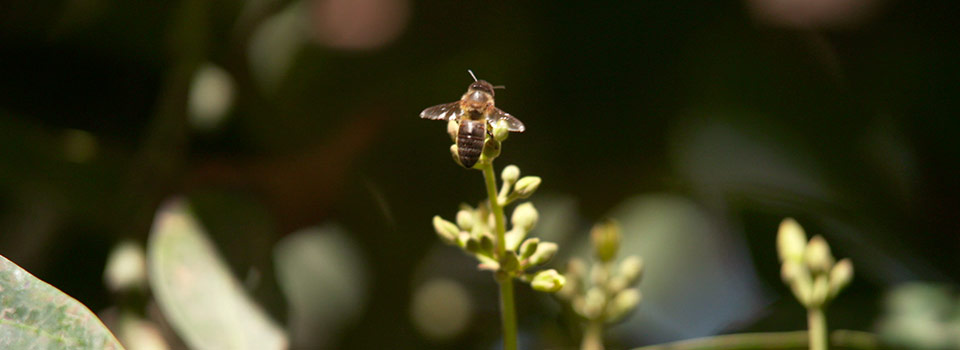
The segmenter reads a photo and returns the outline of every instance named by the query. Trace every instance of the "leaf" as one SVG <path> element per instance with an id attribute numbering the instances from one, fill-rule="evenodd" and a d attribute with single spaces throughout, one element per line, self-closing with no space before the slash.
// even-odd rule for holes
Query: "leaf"
<path id="1" fill-rule="evenodd" d="M 233 277 L 228 267 L 219 256 L 215 248 L 191 213 L 183 200 L 177 199 L 161 208 L 156 217 L 148 245 L 148 265 L 150 284 L 159 306 L 173 327 L 192 349 L 254 349 L 258 350 L 287 348 L 288 342 L 284 333 L 244 291 L 238 280 Z"/>
<path id="2" fill-rule="evenodd" d="M 52 286 L 37 278 L 4 257 L 0 256 L 0 349 L 124 349 L 100 320 L 84 305 Z"/>

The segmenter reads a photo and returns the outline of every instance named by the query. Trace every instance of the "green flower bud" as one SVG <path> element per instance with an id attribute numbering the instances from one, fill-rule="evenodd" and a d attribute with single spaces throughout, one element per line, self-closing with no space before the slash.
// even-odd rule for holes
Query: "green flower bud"
<path id="1" fill-rule="evenodd" d="M 493 125 L 493 135 L 496 140 L 501 142 L 507 139 L 509 135 L 509 129 L 507 124 L 504 120 L 500 120 Z"/>
<path id="2" fill-rule="evenodd" d="M 850 259 L 842 259 L 831 269 L 829 277 L 830 290 L 829 295 L 831 299 L 834 297 L 851 282 L 854 272 L 852 263 Z"/>
<path id="3" fill-rule="evenodd" d="M 535 275 L 531 283 L 531 286 L 534 290 L 551 293 L 556 292 L 562 289 L 566 282 L 566 278 L 553 269 L 541 271 Z"/>
<path id="4" fill-rule="evenodd" d="M 642 278 L 644 267 L 644 261 L 638 256 L 632 255 L 620 262 L 618 269 L 618 274 L 625 279 L 626 285 L 633 285 Z"/>
<path id="5" fill-rule="evenodd" d="M 456 219 L 457 225 L 461 230 L 466 231 L 472 231 L 474 222 L 474 217 L 475 215 L 473 211 L 468 209 L 461 209 L 457 214 Z"/>
<path id="6" fill-rule="evenodd" d="M 807 239 L 803 229 L 793 218 L 787 218 L 782 221 L 779 228 L 777 238 L 777 248 L 780 261 L 792 260 L 797 261 L 801 261 L 807 244 Z"/>
<path id="7" fill-rule="evenodd" d="M 512 250 L 516 251 L 519 247 L 522 241 L 526 238 L 527 232 L 520 227 L 515 227 L 505 233 L 505 245 L 507 250 Z"/>
<path id="8" fill-rule="evenodd" d="M 536 266 L 544 264 L 550 260 L 556 253 L 558 249 L 558 244 L 551 242 L 540 242 L 538 245 L 536 250 L 528 259 L 529 266 Z"/>
<path id="9" fill-rule="evenodd" d="M 501 178 L 503 182 L 507 184 L 511 184 L 516 183 L 519 177 L 520 173 L 520 169 L 515 165 L 509 165 L 503 169 L 501 174 Z"/>
<path id="10" fill-rule="evenodd" d="M 540 177 L 536 176 L 526 176 L 519 179 L 516 184 L 514 190 L 513 195 L 519 198 L 527 198 L 531 196 L 538 188 L 542 181 Z"/>
<path id="11" fill-rule="evenodd" d="M 470 238 L 470 239 L 466 241 L 465 247 L 466 251 L 473 253 L 479 253 L 481 250 L 481 245 L 479 240 L 475 238 Z"/>
<path id="12" fill-rule="evenodd" d="M 529 233 L 535 226 L 539 218 L 538 212 L 535 208 L 532 203 L 527 202 L 519 205 L 513 211 L 511 218 L 511 222 L 514 228 L 519 228 Z"/>
<path id="13" fill-rule="evenodd" d="M 482 253 L 489 255 L 493 254 L 494 246 L 494 242 L 492 236 L 489 234 L 485 234 L 480 237 L 479 243 L 480 241 L 480 248 Z"/>
<path id="14" fill-rule="evenodd" d="M 521 246 L 519 250 L 521 260 L 526 259 L 533 255 L 536 251 L 540 242 L 539 238 L 532 238 L 526 240 Z"/>
<path id="15" fill-rule="evenodd" d="M 453 142 L 456 142 L 459 130 L 459 122 L 455 120 L 450 120 L 447 125 L 447 131 Z"/>
<path id="16" fill-rule="evenodd" d="M 454 224 L 441 218 L 440 216 L 435 216 L 433 219 L 433 225 L 436 232 L 441 239 L 443 241 L 448 244 L 451 244 L 455 242 L 457 237 L 460 233 L 459 228 Z"/>
<path id="17" fill-rule="evenodd" d="M 605 222 L 596 224 L 591 231 L 591 239 L 593 244 L 595 256 L 601 261 L 606 262 L 612 261 L 616 256 L 620 242 L 620 228 L 618 223 L 612 220 L 606 220 Z"/>
<path id="18" fill-rule="evenodd" d="M 594 287 L 587 291 L 585 298 L 582 315 L 586 318 L 592 320 L 596 319 L 603 314 L 605 301 L 605 294 L 600 288 Z"/>
<path id="19" fill-rule="evenodd" d="M 482 155 L 488 159 L 488 160 L 493 159 L 499 156 L 501 151 L 501 143 L 493 138 L 487 138 L 484 144 L 483 150 L 482 151 Z"/>
<path id="20" fill-rule="evenodd" d="M 615 323 L 622 319 L 632 311 L 634 310 L 641 300 L 641 294 L 637 289 L 632 288 L 626 289 L 616 294 L 612 301 L 608 304 L 605 317 L 608 323 Z"/>
<path id="21" fill-rule="evenodd" d="M 813 274 L 824 274 L 829 272 L 834 263 L 834 259 L 830 251 L 829 245 L 823 237 L 819 235 L 817 235 L 810 240 L 804 252 L 804 260 Z"/>
<path id="22" fill-rule="evenodd" d="M 826 275 L 818 275 L 813 281 L 809 302 L 806 306 L 809 308 L 814 307 L 819 307 L 825 304 L 827 300 L 829 293 L 829 284 L 828 279 Z"/>
<path id="23" fill-rule="evenodd" d="M 514 251 L 505 251 L 505 254 L 499 259 L 499 263 L 503 271 L 512 272 L 518 270 L 519 266 L 519 259 L 517 255 Z"/>

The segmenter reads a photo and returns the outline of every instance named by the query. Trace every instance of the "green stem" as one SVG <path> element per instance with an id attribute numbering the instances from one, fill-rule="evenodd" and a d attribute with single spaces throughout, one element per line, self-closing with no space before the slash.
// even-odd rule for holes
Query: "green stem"
<path id="1" fill-rule="evenodd" d="M 827 328 L 826 319 L 822 307 L 818 308 L 814 308 L 808 309 L 808 318 L 809 340 L 810 350 L 827 350 L 828 348 Z"/>
<path id="2" fill-rule="evenodd" d="M 603 339 L 603 326 L 602 321 L 590 321 L 586 327 L 581 345 L 581 350 L 604 350 Z"/>
<path id="3" fill-rule="evenodd" d="M 809 344 L 809 331 L 792 331 L 787 332 L 747 333 L 723 335 L 686 340 L 676 342 L 636 348 L 633 350 L 767 350 L 798 350 L 807 348 Z M 855 349 L 866 350 L 881 349 L 877 336 L 871 333 L 847 330 L 836 330 L 830 334 L 831 343 L 842 349 Z"/>
<path id="4" fill-rule="evenodd" d="M 513 276 L 508 275 L 503 278 L 496 279 L 500 286 L 501 311 L 503 328 L 504 350 L 517 350 L 517 333 L 516 316 L 513 289 Z M 504 211 L 498 199 L 497 194 L 496 181 L 492 161 L 482 164 L 482 171 L 485 178 L 486 187 L 488 195 L 490 208 L 494 216 L 496 228 L 495 229 L 496 236 L 495 258 L 499 259 L 505 255 L 505 226 Z"/>

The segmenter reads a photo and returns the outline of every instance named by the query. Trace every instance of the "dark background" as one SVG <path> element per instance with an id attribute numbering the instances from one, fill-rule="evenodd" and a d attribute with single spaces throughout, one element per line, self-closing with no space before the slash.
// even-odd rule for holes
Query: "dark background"
<path id="1" fill-rule="evenodd" d="M 773 236 L 782 217 L 795 216 L 811 234 L 824 234 L 838 257 L 852 257 L 858 272 L 854 283 L 831 310 L 831 327 L 872 330 L 881 313 L 883 294 L 898 283 L 917 279 L 955 285 L 960 274 L 956 256 L 960 244 L 957 123 L 960 80 L 956 1 L 837 0 L 837 9 L 817 1 L 780 1 L 796 8 L 771 15 L 772 1 L 638 1 L 615 5 L 584 2 L 519 3 L 308 0 L 251 2 L 219 1 L 6 1 L 0 2 L 0 253 L 98 311 L 113 303 L 101 280 L 109 247 L 124 237 L 145 241 L 156 207 L 172 195 L 187 195 L 233 269 L 241 278 L 252 269 L 263 276 L 251 291 L 279 321 L 286 319 L 285 303 L 273 279 L 270 247 L 284 236 L 305 227 L 335 222 L 348 231 L 365 259 L 369 283 L 362 313 L 326 345 L 337 348 L 486 348 L 495 344 L 499 328 L 492 282 L 461 258 L 463 278 L 491 282 L 473 293 L 476 314 L 464 334 L 438 342 L 421 336 L 409 318 L 409 304 L 419 279 L 424 259 L 440 249 L 429 219 L 437 213 L 451 220 L 459 203 L 483 199 L 481 174 L 452 163 L 444 124 L 417 118 L 423 107 L 456 100 L 471 80 L 465 70 L 508 89 L 497 91 L 497 105 L 525 122 L 528 130 L 507 140 L 497 168 L 513 163 L 545 180 L 538 196 L 572 198 L 581 219 L 575 235 L 583 237 L 590 222 L 603 218 L 628 198 L 662 193 L 694 204 L 720 232 L 748 248 L 720 252 L 745 258 L 766 296 L 761 309 L 731 319 L 710 333 L 803 329 L 802 309 L 780 282 Z M 220 66 L 233 78 L 233 104 L 221 123 L 210 130 L 192 126 L 187 106 L 192 76 L 203 63 Z M 521 323 L 528 340 L 539 346 L 574 346 L 578 336 L 543 297 L 519 286 Z M 258 30 L 282 11 L 302 20 L 284 57 L 283 34 L 268 33 L 256 52 Z M 614 336 L 611 343 L 631 347 L 680 337 L 629 329 L 635 336 Z M 95 144 L 93 153 L 71 158 L 77 142 Z M 282 57 L 265 69 L 259 57 Z M 281 73 L 262 78 L 270 68 Z"/>

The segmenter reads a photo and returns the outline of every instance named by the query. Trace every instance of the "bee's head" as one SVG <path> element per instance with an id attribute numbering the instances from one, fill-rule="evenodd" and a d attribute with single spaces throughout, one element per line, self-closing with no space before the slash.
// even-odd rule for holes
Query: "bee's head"
<path id="1" fill-rule="evenodd" d="M 473 83 L 469 86 L 468 90 L 473 91 L 479 91 L 484 92 L 488 94 L 492 97 L 494 96 L 494 87 L 489 83 L 483 80 L 478 80 Z"/>

